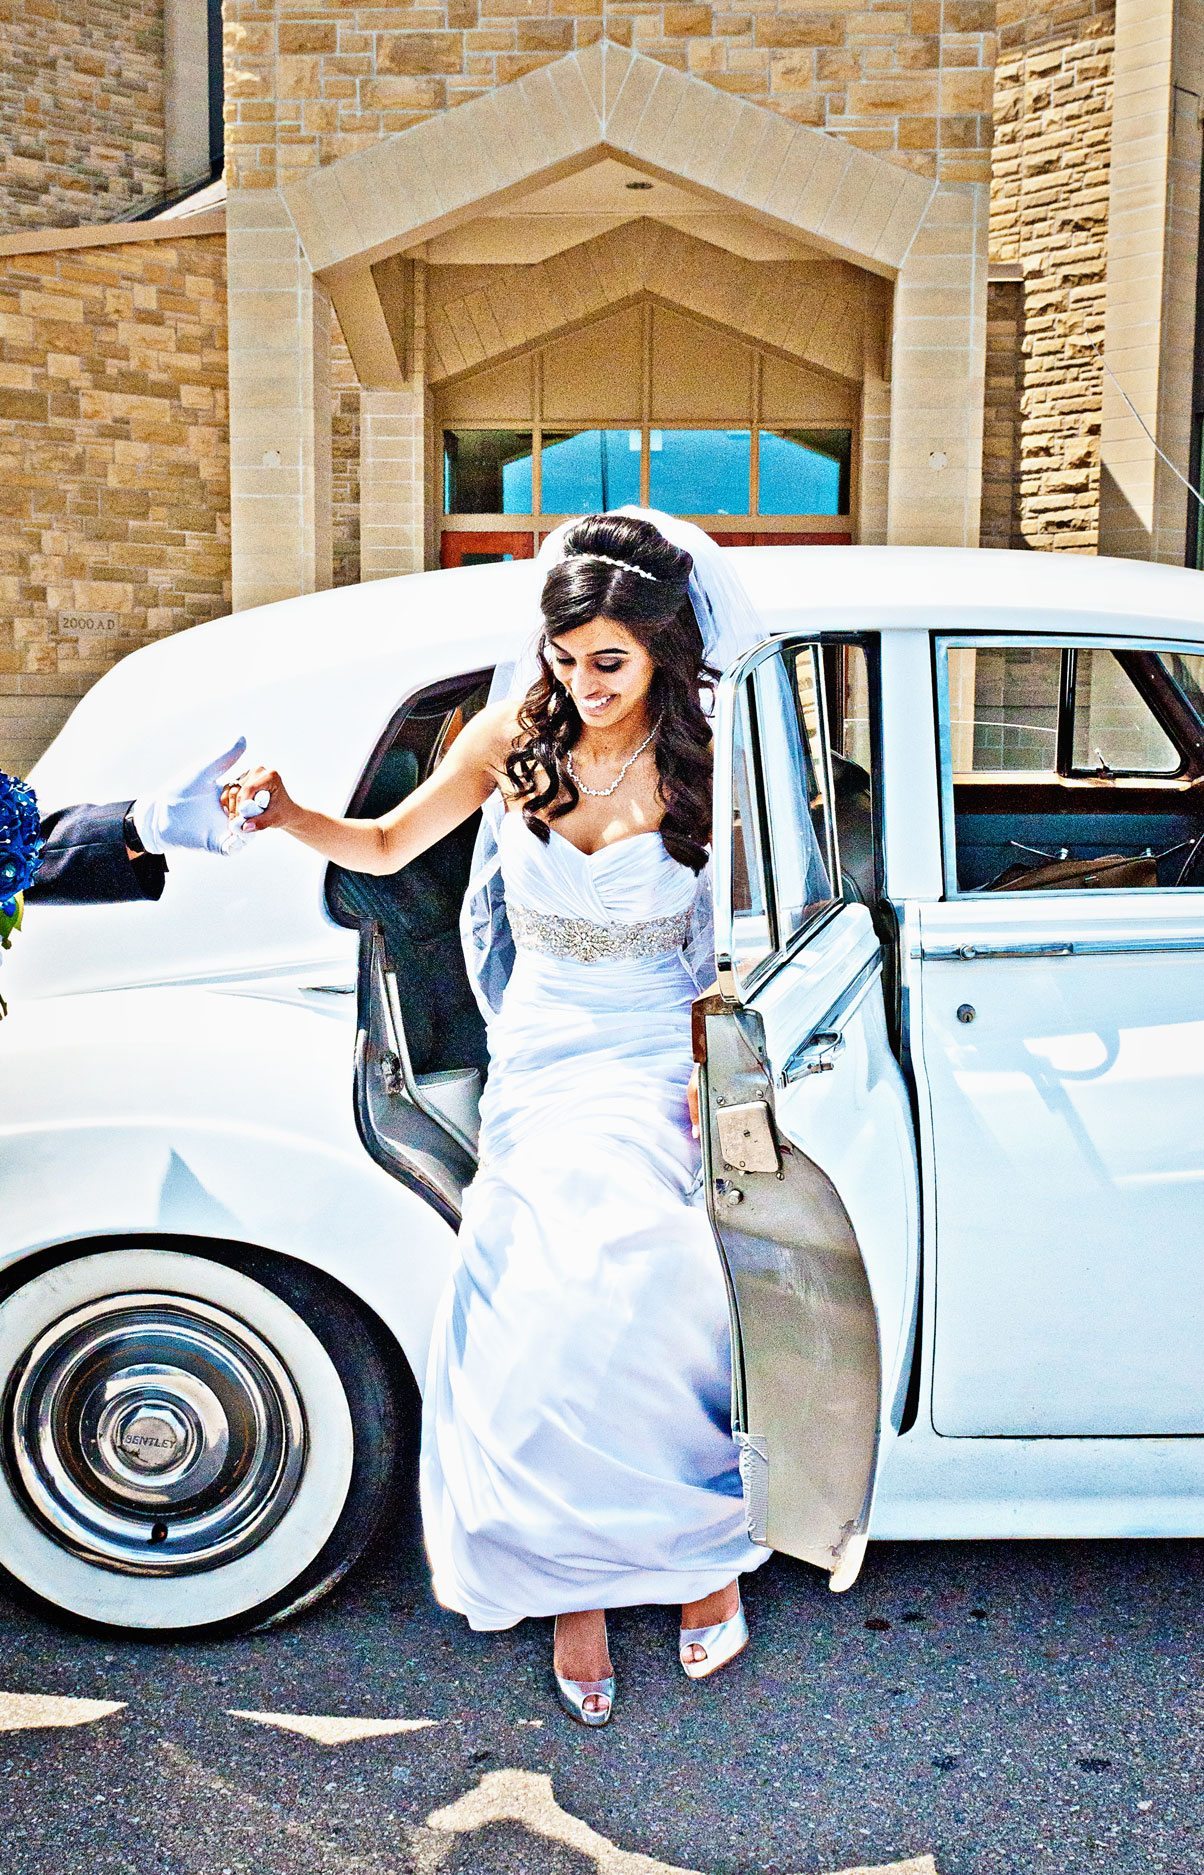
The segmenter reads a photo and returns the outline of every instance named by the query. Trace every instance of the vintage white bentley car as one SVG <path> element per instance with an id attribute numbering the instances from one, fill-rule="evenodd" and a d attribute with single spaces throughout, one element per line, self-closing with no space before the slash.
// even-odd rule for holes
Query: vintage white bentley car
<path id="1" fill-rule="evenodd" d="M 1204 1535 L 1204 585 L 1197 574 L 1130 563 L 929 550 L 764 548 L 734 554 L 768 636 L 724 681 L 717 708 L 714 844 L 718 985 L 696 1008 L 696 1052 L 704 1064 L 706 1188 L 733 1304 L 734 1406 L 751 1528 L 848 1587 L 869 1538 Z M 392 879 L 345 875 L 283 836 L 258 836 L 238 859 L 174 858 L 163 901 L 103 908 L 32 907 L 3 973 L 12 1013 L 0 1031 L 0 1566 L 23 1587 L 72 1619 L 163 1632 L 265 1624 L 314 1600 L 356 1559 L 398 1477 L 411 1490 L 415 1389 L 467 1179 L 486 1053 L 455 930 L 473 831 L 469 826 Z M 299 799 L 335 812 L 378 813 L 428 774 L 536 615 L 532 567 L 514 564 L 441 572 L 304 598 L 195 629 L 129 656 L 85 698 L 33 776 L 44 806 L 127 798 L 245 731 L 252 757 L 278 764 Z"/>

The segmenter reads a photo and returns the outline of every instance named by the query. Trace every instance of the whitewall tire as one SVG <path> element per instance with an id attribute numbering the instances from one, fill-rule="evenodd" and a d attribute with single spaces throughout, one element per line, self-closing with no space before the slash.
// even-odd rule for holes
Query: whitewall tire
<path id="1" fill-rule="evenodd" d="M 143 1245 L 72 1256 L 11 1287 L 0 1307 L 0 1378 L 3 1382 L 0 1464 L 0 1566 L 28 1593 L 75 1622 L 164 1634 L 253 1627 L 280 1619 L 321 1595 L 357 1559 L 380 1517 L 396 1460 L 396 1418 L 385 1356 L 365 1317 L 333 1282 L 276 1256 Z"/>

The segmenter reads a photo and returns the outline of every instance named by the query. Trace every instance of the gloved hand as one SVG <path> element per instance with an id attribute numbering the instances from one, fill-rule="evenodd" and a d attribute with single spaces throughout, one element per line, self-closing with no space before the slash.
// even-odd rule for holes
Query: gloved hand
<path id="1" fill-rule="evenodd" d="M 233 746 L 198 770 L 192 769 L 176 777 L 153 794 L 135 799 L 130 812 L 140 839 L 149 853 L 162 854 L 173 847 L 221 853 L 230 849 L 223 845 L 230 831 L 230 823 L 221 805 L 219 778 L 244 754 L 247 740 L 240 736 Z"/>

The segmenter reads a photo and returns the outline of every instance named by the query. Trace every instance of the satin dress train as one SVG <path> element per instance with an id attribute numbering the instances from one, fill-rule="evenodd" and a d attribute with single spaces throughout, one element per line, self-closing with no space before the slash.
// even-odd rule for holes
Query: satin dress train
<path id="1" fill-rule="evenodd" d="M 587 856 L 554 829 L 544 844 L 513 811 L 504 818 L 498 844 L 517 961 L 489 1035 L 490 1067 L 482 1108 L 481 1166 L 465 1197 L 457 1266 L 436 1315 L 424 1396 L 420 1477 L 424 1530 L 437 1598 L 484 1631 L 570 1610 L 698 1600 L 768 1556 L 747 1537 L 730 1413 L 730 1343 L 725 1284 L 698 1186 L 698 1152 L 687 1119 L 690 1006 L 696 991 L 680 952 L 697 880 L 667 853 L 659 834 L 636 835 Z"/>

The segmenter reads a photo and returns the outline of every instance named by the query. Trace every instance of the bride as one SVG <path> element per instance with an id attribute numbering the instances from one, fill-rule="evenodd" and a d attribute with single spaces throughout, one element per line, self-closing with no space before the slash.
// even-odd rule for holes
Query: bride
<path id="1" fill-rule="evenodd" d="M 432 776 L 380 820 L 336 819 L 296 804 L 274 770 L 247 769 L 222 796 L 232 817 L 271 797 L 249 827 L 282 829 L 342 867 L 377 875 L 397 871 L 483 808 L 465 943 L 488 1013 L 489 1072 L 481 1109 L 480 1167 L 464 1198 L 459 1261 L 436 1318 L 424 1393 L 420 1479 L 424 1528 L 436 1596 L 479 1629 L 504 1629 L 529 1616 L 556 1616 L 553 1665 L 562 1704 L 585 1725 L 606 1724 L 616 1699 L 604 1611 L 642 1603 L 681 1604 L 680 1662 L 691 1679 L 715 1672 L 748 1641 L 737 1578 L 768 1556 L 748 1538 L 730 1416 L 730 1345 L 725 1284 L 706 1212 L 699 1199 L 698 1119 L 689 1012 L 707 971 L 711 760 L 708 653 L 733 651 L 731 579 L 708 537 L 686 523 L 622 511 L 572 522 L 543 544 L 542 630 L 534 655 L 501 678 L 505 695 L 469 720 Z M 689 538 L 694 555 L 665 537 Z"/>

